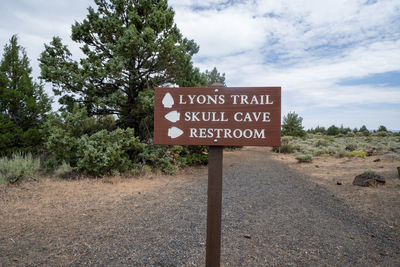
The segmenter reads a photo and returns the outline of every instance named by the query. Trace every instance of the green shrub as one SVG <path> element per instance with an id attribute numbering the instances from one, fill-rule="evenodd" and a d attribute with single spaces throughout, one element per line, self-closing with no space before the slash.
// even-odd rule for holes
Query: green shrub
<path id="1" fill-rule="evenodd" d="M 19 182 L 26 178 L 32 178 L 36 175 L 40 168 L 40 160 L 37 158 L 33 158 L 30 153 L 23 155 L 18 153 L 14 153 L 11 158 L 4 157 L 0 159 L 0 183 L 9 183 L 11 184 Z"/>
<path id="2" fill-rule="evenodd" d="M 184 148 L 183 150 L 180 154 L 181 160 L 185 159 L 187 165 L 204 165 L 208 164 L 208 146 L 186 146 L 182 147 Z"/>
<path id="3" fill-rule="evenodd" d="M 180 157 L 180 154 L 186 149 L 181 146 L 166 146 L 150 145 L 146 145 L 143 151 L 139 156 L 141 157 L 143 166 L 150 166 L 155 172 L 160 171 L 167 174 L 173 174 L 177 171 L 179 167 L 184 167 L 187 163 L 187 157 Z"/>
<path id="4" fill-rule="evenodd" d="M 295 158 L 296 158 L 296 161 L 297 159 L 299 163 L 301 163 L 308 162 L 306 163 L 312 162 L 313 158 L 312 159 L 312 155 L 306 154 L 297 154 Z"/>
<path id="5" fill-rule="evenodd" d="M 69 163 L 72 167 L 76 167 L 78 162 L 78 157 L 77 153 L 78 149 L 78 144 L 83 135 L 90 136 L 102 130 L 112 131 L 116 129 L 116 125 L 114 117 L 110 116 L 98 117 L 99 118 L 89 117 L 86 109 L 75 105 L 71 113 L 64 112 L 60 115 L 52 114 L 48 117 L 44 127 L 44 131 L 47 135 L 46 148 L 50 155 L 48 159 L 52 162 L 46 162 L 46 165 L 49 169 L 54 168 L 64 162 Z"/>
<path id="6" fill-rule="evenodd" d="M 286 145 L 282 145 L 280 148 L 280 152 L 283 153 L 293 153 L 294 151 L 294 149 L 292 145 L 290 144 L 284 144 Z"/>
<path id="7" fill-rule="evenodd" d="M 366 157 L 366 152 L 365 152 L 362 150 L 356 150 L 349 153 L 350 158 L 351 157 Z"/>
<path id="8" fill-rule="evenodd" d="M 377 173 L 373 170 L 369 168 L 365 170 L 364 173 L 367 174 L 375 174 Z"/>
<path id="9" fill-rule="evenodd" d="M 113 131 L 102 130 L 90 136 L 86 135 L 79 139 L 77 155 L 78 160 L 77 167 L 79 171 L 90 175 L 97 176 L 107 174 L 122 173 L 127 171 L 135 165 L 131 165 L 138 159 L 137 155 L 143 151 L 144 145 L 140 143 L 138 138 L 133 136 L 133 129 L 117 129 Z"/>
<path id="10" fill-rule="evenodd" d="M 340 132 L 339 128 L 334 125 L 333 125 L 328 128 L 326 133 L 331 136 L 338 135 Z"/>
<path id="11" fill-rule="evenodd" d="M 324 146 L 328 146 L 329 144 L 328 140 L 324 139 L 318 139 L 315 145 L 318 147 Z"/>

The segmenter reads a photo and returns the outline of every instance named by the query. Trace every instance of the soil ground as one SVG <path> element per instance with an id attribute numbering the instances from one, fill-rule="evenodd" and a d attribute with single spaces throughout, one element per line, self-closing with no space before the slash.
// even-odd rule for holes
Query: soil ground
<path id="1" fill-rule="evenodd" d="M 321 158 L 310 164 L 299 164 L 290 156 L 272 153 L 269 148 L 251 148 L 234 151 L 224 151 L 223 216 L 221 262 L 223 266 L 308 265 L 400 266 L 399 192 L 396 162 L 372 162 L 373 158 L 359 159 L 343 159 Z M 203 266 L 205 261 L 205 240 L 207 167 L 186 169 L 175 176 L 150 175 L 139 178 L 116 177 L 99 179 L 84 179 L 67 181 L 49 179 L 38 182 L 27 182 L 15 187 L 0 187 L 0 266 L 52 265 L 73 266 L 83 265 L 118 266 Z M 373 169 L 386 178 L 387 185 L 368 188 L 351 186 L 352 178 L 367 168 Z"/>
<path id="2" fill-rule="evenodd" d="M 365 216 L 382 222 L 386 224 L 390 227 L 400 227 L 400 178 L 397 169 L 400 165 L 400 160 L 380 160 L 379 156 L 360 158 L 344 158 L 322 157 L 314 157 L 313 163 L 298 163 L 294 156 L 289 154 L 274 154 L 273 158 L 284 162 L 292 169 L 307 175 L 309 180 L 322 186 L 330 191 L 337 197 L 348 204 L 352 208 L 359 211 Z M 361 174 L 367 170 L 371 170 L 385 178 L 387 184 L 368 187 L 361 187 L 352 185 L 355 176 Z"/>

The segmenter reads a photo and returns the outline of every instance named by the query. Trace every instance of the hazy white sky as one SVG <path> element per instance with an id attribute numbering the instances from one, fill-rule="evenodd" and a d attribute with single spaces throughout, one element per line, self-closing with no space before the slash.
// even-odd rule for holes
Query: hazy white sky
<path id="1" fill-rule="evenodd" d="M 221 72 L 226 72 L 227 86 L 282 86 L 283 115 L 292 110 L 304 118 L 303 124 L 307 128 L 318 126 L 342 125 L 353 127 L 359 127 L 364 124 L 370 129 L 375 129 L 380 125 L 384 125 L 390 129 L 400 129 L 400 0 L 384 0 L 380 1 L 364 0 L 343 1 L 339 0 L 298 0 L 276 1 L 255 0 L 247 1 L 172 0 L 168 2 L 176 12 L 175 21 L 184 36 L 195 40 L 200 46 L 200 51 L 194 58 L 194 63 L 202 70 L 216 68 Z M 76 57 L 82 56 L 78 46 L 70 41 L 70 27 L 76 21 L 81 21 L 87 14 L 87 7 L 94 4 L 88 0 L 2 0 L 0 4 L 0 46 L 3 48 L 13 34 L 18 34 L 20 43 L 26 48 L 35 76 L 39 75 L 37 59 L 43 50 L 43 44 L 49 42 L 54 35 L 61 36 Z M 51 92 L 51 86 L 47 84 L 48 91 Z"/>

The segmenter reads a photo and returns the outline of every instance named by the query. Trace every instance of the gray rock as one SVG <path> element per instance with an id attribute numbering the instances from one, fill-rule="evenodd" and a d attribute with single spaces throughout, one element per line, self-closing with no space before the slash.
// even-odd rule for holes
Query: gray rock
<path id="1" fill-rule="evenodd" d="M 381 184 L 385 184 L 386 181 L 385 181 L 384 177 L 374 173 L 365 173 L 358 175 L 354 178 L 353 183 L 353 185 L 355 185 L 367 187 L 372 185 Z"/>

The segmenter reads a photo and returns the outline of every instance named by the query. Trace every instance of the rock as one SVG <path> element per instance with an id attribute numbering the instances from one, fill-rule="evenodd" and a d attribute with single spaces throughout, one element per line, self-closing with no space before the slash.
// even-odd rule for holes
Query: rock
<path id="1" fill-rule="evenodd" d="M 385 184 L 386 181 L 385 181 L 384 177 L 381 176 L 375 173 L 364 173 L 359 175 L 358 175 L 354 178 L 353 183 L 353 185 L 355 185 L 367 187 L 372 185 L 381 184 Z"/>
<path id="2" fill-rule="evenodd" d="M 388 153 L 383 155 L 379 158 L 383 161 L 388 161 L 392 162 L 396 160 L 399 160 L 399 156 L 397 154 L 393 153 Z"/>
<path id="3" fill-rule="evenodd" d="M 399 177 L 400 179 L 400 166 L 398 167 L 397 168 Z"/>
<path id="4" fill-rule="evenodd" d="M 342 185 L 342 183 L 338 181 L 337 182 L 336 184 L 338 185 Z"/>
<path id="5" fill-rule="evenodd" d="M 373 162 L 379 162 L 380 161 L 379 157 L 378 159 L 373 160 Z"/>

